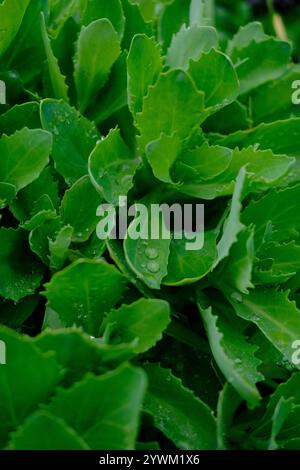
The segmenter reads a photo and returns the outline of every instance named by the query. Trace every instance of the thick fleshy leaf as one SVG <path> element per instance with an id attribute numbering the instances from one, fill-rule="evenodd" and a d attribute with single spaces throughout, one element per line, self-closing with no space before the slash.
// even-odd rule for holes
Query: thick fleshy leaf
<path id="1" fill-rule="evenodd" d="M 1 246 L 0 259 L 0 295 L 7 299 L 10 299 L 16 302 L 25 297 L 35 292 L 41 281 L 43 276 L 43 267 L 35 255 L 31 253 L 28 243 L 28 236 L 26 232 L 20 229 L 15 230 L 11 228 L 6 228 L 2 227 L 0 230 L 0 242 Z"/>
<path id="2" fill-rule="evenodd" d="M 284 71 L 290 60 L 291 52 L 291 47 L 289 43 L 272 38 L 267 38 L 259 42 L 257 42 L 253 39 L 241 48 L 234 50 L 231 56 L 236 69 L 241 86 L 241 93 L 244 94 L 268 81 L 278 78 Z M 261 57 L 258 62 L 257 57 Z"/>
<path id="3" fill-rule="evenodd" d="M 231 247 L 228 258 L 223 263 L 215 274 L 218 285 L 222 285 L 223 283 L 232 287 L 243 293 L 247 293 L 249 288 L 254 287 L 252 283 L 252 272 L 253 268 L 255 251 L 254 244 L 254 231 L 253 227 L 249 227 L 239 233 L 236 243 Z"/>
<path id="4" fill-rule="evenodd" d="M 54 351 L 58 362 L 64 370 L 64 375 L 62 380 L 62 384 L 67 387 L 80 380 L 84 377 L 86 373 L 93 371 L 96 373 L 105 371 L 111 366 L 127 360 L 134 354 L 133 351 L 136 341 L 125 345 L 109 345 L 92 338 L 81 330 L 76 328 L 60 329 L 54 328 L 54 324 L 50 330 L 50 321 L 51 309 L 47 308 L 47 312 L 49 327 L 42 333 L 33 339 L 34 344 L 43 352 Z"/>
<path id="5" fill-rule="evenodd" d="M 177 158 L 180 154 L 182 147 L 181 141 L 176 134 L 169 136 L 162 134 L 159 138 L 149 143 L 146 148 L 146 155 L 149 162 L 152 168 L 154 175 L 160 180 L 167 183 L 172 183 L 172 179 L 170 173 L 172 167 Z"/>
<path id="6" fill-rule="evenodd" d="M 38 303 L 39 299 L 38 295 L 32 295 L 22 298 L 19 302 L 10 301 L 3 299 L 0 300 L 0 321 L 2 325 L 12 328 L 16 329 L 22 326 L 22 325 L 30 316 L 34 311 Z"/>
<path id="7" fill-rule="evenodd" d="M 52 87 L 54 97 L 58 99 L 62 99 L 68 102 L 68 89 L 65 78 L 61 73 L 56 57 L 55 57 L 51 46 L 51 42 L 48 35 L 46 27 L 44 15 L 42 13 L 41 20 L 41 28 L 43 41 L 46 55 L 47 59 L 48 69 Z"/>
<path id="8" fill-rule="evenodd" d="M 13 134 L 16 130 L 20 130 L 26 127 L 30 129 L 36 129 L 41 127 L 39 112 L 39 104 L 33 101 L 29 102 L 15 105 L 6 112 L 0 115 L 0 134 L 4 134 L 9 135 Z"/>
<path id="9" fill-rule="evenodd" d="M 108 312 L 117 302 L 120 298 L 125 288 L 126 281 L 120 273 L 113 266 L 101 261 L 86 260 L 82 259 L 72 264 L 63 270 L 55 274 L 47 285 L 45 294 L 51 307 L 57 312 L 64 326 L 69 327 L 74 325 L 81 326 L 90 334 L 94 336 L 98 335 L 100 325 L 104 317 L 105 312 Z"/>
<path id="10" fill-rule="evenodd" d="M 195 283 L 209 273 L 212 269 L 217 256 L 216 233 L 208 231 L 194 235 L 194 240 L 188 239 L 184 236 L 179 241 L 173 238 L 170 247 L 170 252 L 168 264 L 168 274 L 163 280 L 163 285 L 173 286 L 177 286 Z M 203 235 L 203 247 L 197 246 L 202 237 Z"/>
<path id="11" fill-rule="evenodd" d="M 211 109 L 210 113 L 230 104 L 238 97 L 240 85 L 234 68 L 228 57 L 215 49 L 211 49 L 209 52 L 203 53 L 198 61 L 192 60 L 189 64 L 188 71 L 195 83 L 198 90 L 205 92 L 205 107 Z"/>
<path id="12" fill-rule="evenodd" d="M 256 324 L 257 326 L 274 346 L 283 354 L 288 361 L 292 362 L 292 357 L 294 352 L 293 347 L 294 341 L 299 340 L 300 330 L 300 312 L 293 301 L 292 303 L 288 297 L 288 292 L 281 292 L 274 289 L 268 289 L 264 288 L 256 288 L 247 295 L 237 294 L 239 295 L 232 294 L 229 298 L 237 314 L 243 318 Z"/>
<path id="13" fill-rule="evenodd" d="M 171 239 L 171 233 L 167 230 L 165 239 L 161 235 L 160 228 L 161 226 L 160 219 L 151 216 L 151 212 L 146 216 L 137 210 L 138 214 L 131 224 L 129 225 L 124 243 L 124 250 L 127 263 L 137 276 L 140 279 L 149 287 L 153 289 L 159 289 L 163 278 L 167 273 L 167 269 L 169 254 Z M 154 229 L 159 236 L 152 237 L 151 233 Z"/>
<path id="14" fill-rule="evenodd" d="M 150 364 L 145 367 L 149 380 L 149 385 L 144 404 L 145 409 L 152 414 L 155 426 L 174 442 L 176 446 L 183 450 L 192 450 L 200 448 L 204 450 L 213 450 L 216 446 L 216 425 L 215 420 L 209 407 L 200 400 L 194 396 L 192 392 L 184 387 L 179 379 L 173 376 L 169 370 L 163 369 L 158 364 Z"/>
<path id="15" fill-rule="evenodd" d="M 72 241 L 77 242 L 84 242 L 88 240 L 90 236 L 94 231 L 96 227 L 98 219 L 96 215 L 97 209 L 101 202 L 101 198 L 92 185 L 88 176 L 84 176 L 77 181 L 70 189 L 65 192 L 61 205 L 61 214 L 62 220 L 66 225 L 70 225 L 74 230 L 72 236 Z"/>
<path id="16" fill-rule="evenodd" d="M 71 244 L 73 232 L 73 227 L 69 225 L 66 225 L 59 230 L 54 240 L 49 239 L 49 250 L 50 254 L 49 256 L 50 264 L 50 268 L 54 270 L 58 270 L 63 267 L 68 256 L 68 250 Z"/>
<path id="17" fill-rule="evenodd" d="M 120 44 L 116 32 L 108 19 L 99 19 L 82 28 L 78 39 L 75 60 L 75 68 L 74 77 L 76 85 L 78 101 L 81 112 L 84 112 L 96 95 L 106 83 L 112 66 L 120 55 Z M 93 44 L 93 49 L 89 46 Z"/>
<path id="18" fill-rule="evenodd" d="M 181 141 L 187 139 L 201 122 L 204 105 L 204 95 L 196 90 L 194 84 L 185 72 L 179 70 L 175 70 L 161 75 L 156 85 L 149 87 L 149 91 L 143 102 L 143 111 L 136 116 L 137 126 L 141 133 L 140 146 L 143 151 L 148 143 L 159 138 L 162 132 L 169 136 L 176 132 Z"/>
<path id="19" fill-rule="evenodd" d="M 200 147 L 196 147 L 195 149 L 184 152 L 177 161 L 174 170 L 174 174 L 175 180 L 184 183 L 199 181 L 203 182 L 207 180 L 211 180 L 223 174 L 228 169 L 232 156 L 232 151 L 226 147 L 216 146 L 211 146 L 207 143 L 205 143 Z"/>
<path id="20" fill-rule="evenodd" d="M 269 237 L 269 241 L 275 241 L 279 242 L 287 240 L 295 235 L 300 227 L 300 215 L 297 209 L 300 192 L 300 185 L 280 190 L 274 190 L 270 192 L 265 196 L 256 201 L 252 201 L 244 210 L 241 218 L 243 223 L 247 225 L 255 223 L 255 243 L 258 249 L 265 237 Z"/>
<path id="21" fill-rule="evenodd" d="M 65 179 L 70 186 L 81 177 L 87 174 L 88 157 L 100 137 L 100 135 L 95 125 L 82 116 L 73 108 L 64 102 L 50 99 L 47 99 L 41 102 L 41 116 L 43 127 L 53 134 L 53 149 L 52 156 L 55 162 L 56 169 Z"/>
<path id="22" fill-rule="evenodd" d="M 236 243 L 238 235 L 244 227 L 240 221 L 240 216 L 242 208 L 241 200 L 242 198 L 246 175 L 245 169 L 242 168 L 237 178 L 233 195 L 229 214 L 224 224 L 222 237 L 219 242 L 217 247 L 218 251 L 218 258 L 216 263 L 218 263 L 228 256 L 230 249 L 234 243 Z"/>
<path id="23" fill-rule="evenodd" d="M 98 95 L 98 99 L 89 112 L 89 116 L 96 124 L 100 124 L 115 113 L 126 107 L 128 103 L 127 90 L 127 68 L 126 66 L 127 52 L 123 51 L 113 66 L 111 72 L 108 83 L 104 87 Z"/>
<path id="24" fill-rule="evenodd" d="M 120 368 L 99 377 L 90 375 L 67 390 L 60 389 L 45 410 L 61 418 L 80 435 L 84 435 L 84 440 L 92 450 L 133 450 L 138 430 L 140 410 L 146 385 L 146 378 L 143 370 L 125 365 Z M 77 403 L 81 403 L 80 408 Z M 84 395 L 85 399 L 81 400 Z"/>
<path id="25" fill-rule="evenodd" d="M 141 353 L 146 351 L 156 344 L 162 338 L 162 334 L 170 322 L 170 309 L 168 303 L 164 301 L 155 299 L 141 299 L 129 305 L 123 305 L 117 310 L 112 310 L 105 319 L 102 329 L 106 328 L 109 344 L 130 343 L 137 339 L 137 344 L 134 348 L 135 353 Z"/>
<path id="26" fill-rule="evenodd" d="M 138 112 L 142 111 L 144 95 L 146 97 L 149 86 L 154 84 L 162 70 L 162 64 L 161 51 L 159 45 L 155 42 L 153 38 L 150 38 L 145 35 L 137 35 L 133 38 L 127 60 L 128 82 L 128 102 L 129 108 L 134 115 Z"/>
<path id="27" fill-rule="evenodd" d="M 0 38 L 0 57 L 5 52 L 15 37 L 21 25 L 22 21 L 30 0 L 4 0 L 0 6 L 0 29 L 1 33 Z"/>
<path id="28" fill-rule="evenodd" d="M 214 47 L 218 47 L 218 40 L 216 30 L 211 27 L 192 25 L 194 26 L 187 27 L 183 25 L 178 33 L 173 38 L 170 46 L 167 52 L 166 61 L 167 66 L 171 68 L 180 68 L 186 70 L 189 68 L 189 61 L 191 60 L 197 61 L 205 51 L 207 52 Z"/>
<path id="29" fill-rule="evenodd" d="M 91 181 L 96 189 L 106 201 L 116 205 L 120 196 L 126 196 L 133 185 L 133 178 L 137 168 L 140 164 L 140 160 L 132 155 L 132 153 L 123 140 L 118 129 L 112 129 L 105 139 L 99 141 L 90 156 L 88 165 Z"/>
<path id="30" fill-rule="evenodd" d="M 0 425 L 0 442 L 1 447 L 6 444 L 10 432 L 14 431 L 22 422 L 25 418 L 29 415 L 43 402 L 47 401 L 53 392 L 60 378 L 60 373 L 58 365 L 55 360 L 54 354 L 48 353 L 44 354 L 39 351 L 26 336 L 20 336 L 11 330 L 1 327 L 0 332 L 1 341 L 5 343 L 7 363 L 0 366 L 0 410 L 2 418 Z"/>
<path id="31" fill-rule="evenodd" d="M 37 179 L 20 191 L 17 196 L 10 205 L 10 209 L 15 217 L 22 223 L 28 221 L 42 210 L 53 209 L 51 210 L 57 209 L 59 204 L 58 185 L 57 181 L 54 181 L 51 167 L 46 167 L 41 173 Z"/>
<path id="32" fill-rule="evenodd" d="M 263 244 L 257 255 L 259 258 L 256 265 L 256 269 L 255 273 L 256 277 L 256 283 L 265 284 L 276 284 L 285 282 L 300 270 L 300 246 L 293 241 L 288 243 L 271 242 Z"/>
<path id="33" fill-rule="evenodd" d="M 89 448 L 84 441 L 74 430 L 68 427 L 64 421 L 48 413 L 39 411 L 30 416 L 18 429 L 17 432 L 13 433 L 7 449 L 10 450 L 23 450 L 28 451 L 32 450 L 36 451 L 67 450 L 89 450 Z M 47 429 L 47 433 L 45 433 L 45 429 Z"/>
<path id="34" fill-rule="evenodd" d="M 250 407 L 258 406 L 261 398 L 255 383 L 264 379 L 262 374 L 258 372 L 257 368 L 260 364 L 260 360 L 255 357 L 255 351 L 259 348 L 249 343 L 240 332 L 236 331 L 231 323 L 224 317 L 215 314 L 212 308 L 203 309 L 200 304 L 199 308 L 207 333 L 210 344 L 215 360 L 228 381 L 247 402 Z"/>
<path id="35" fill-rule="evenodd" d="M 37 178 L 48 163 L 52 145 L 52 139 L 50 133 L 40 130 L 30 130 L 26 128 L 17 132 L 11 136 L 4 135 L 0 140 L 0 181 L 14 185 L 17 191 L 31 183 Z"/>

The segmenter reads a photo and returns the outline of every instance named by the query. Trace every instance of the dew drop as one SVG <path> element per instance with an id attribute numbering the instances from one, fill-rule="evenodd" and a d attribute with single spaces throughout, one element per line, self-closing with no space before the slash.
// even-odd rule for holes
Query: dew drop
<path id="1" fill-rule="evenodd" d="M 157 249 L 148 247 L 147 249 L 146 247 L 145 253 L 146 257 L 152 260 L 153 260 L 157 259 L 159 255 Z"/>
<path id="2" fill-rule="evenodd" d="M 152 262 L 147 263 L 147 267 L 148 271 L 150 271 L 152 273 L 157 273 L 160 269 L 160 267 L 158 263 L 154 261 L 150 261 Z"/>

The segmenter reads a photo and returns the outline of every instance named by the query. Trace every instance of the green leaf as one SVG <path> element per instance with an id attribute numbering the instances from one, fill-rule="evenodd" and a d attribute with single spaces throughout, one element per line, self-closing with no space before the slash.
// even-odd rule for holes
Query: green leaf
<path id="1" fill-rule="evenodd" d="M 222 237 L 219 242 L 217 247 L 218 251 L 218 258 L 216 262 L 217 264 L 229 255 L 230 248 L 237 242 L 237 237 L 238 235 L 244 227 L 240 220 L 240 216 L 242 208 L 241 200 L 245 183 L 246 175 L 245 169 L 242 168 L 237 178 L 233 195 L 229 214 L 224 224 Z"/>
<path id="2" fill-rule="evenodd" d="M 9 183 L 0 182 L 0 208 L 2 209 L 16 197 L 17 191 L 16 187 L 13 185 Z"/>
<path id="3" fill-rule="evenodd" d="M 295 244 L 295 241 L 287 243 L 270 242 L 263 244 L 257 255 L 259 259 L 257 263 L 255 274 L 256 274 L 256 283 L 258 278 L 261 284 L 275 284 L 285 282 L 299 271 L 300 267 L 300 246 Z"/>
<path id="4" fill-rule="evenodd" d="M 217 256 L 216 237 L 216 233 L 212 231 L 203 232 L 203 247 L 201 248 L 197 247 L 198 242 L 195 241 L 199 239 L 199 234 L 194 233 L 194 240 L 187 239 L 183 233 L 183 238 L 179 240 L 173 238 L 170 247 L 170 252 L 168 266 L 168 274 L 163 280 L 163 285 L 174 286 L 180 286 L 194 283 L 201 279 L 211 271 Z M 194 244 L 194 249 L 187 249 L 187 244 Z"/>
<path id="5" fill-rule="evenodd" d="M 169 253 L 171 239 L 171 235 L 167 230 L 167 238 L 162 238 L 160 231 L 160 220 L 151 217 L 151 213 L 146 216 L 137 208 L 137 215 L 128 228 L 124 244 L 124 249 L 126 260 L 129 266 L 137 276 L 140 279 L 149 287 L 153 289 L 159 289 L 163 278 L 167 273 L 167 268 Z M 157 230 L 159 237 L 151 237 L 151 230 Z M 142 235 L 137 237 L 138 233 Z"/>
<path id="6" fill-rule="evenodd" d="M 43 409 L 61 418 L 76 432 L 84 436 L 84 440 L 92 450 L 134 450 L 138 430 L 140 409 L 146 385 L 146 377 L 142 370 L 126 365 L 120 368 L 99 377 L 90 375 L 67 390 L 60 389 L 49 405 Z M 79 402 L 81 406 L 77 407 Z"/>
<path id="7" fill-rule="evenodd" d="M 112 129 L 106 138 L 99 141 L 89 158 L 89 174 L 92 182 L 97 191 L 100 193 L 105 200 L 113 204 L 118 203 L 119 197 L 126 195 L 133 185 L 133 178 L 137 168 L 140 164 L 140 160 L 134 157 L 129 149 L 124 142 L 118 129 Z"/>
<path id="8" fill-rule="evenodd" d="M 293 406 L 292 400 L 285 400 L 281 398 L 276 406 L 272 420 L 272 427 L 271 436 L 268 445 L 268 450 L 276 450 L 280 447 L 277 441 L 278 434 L 280 434 L 281 429 L 286 421 L 288 416 L 292 410 Z"/>
<path id="9" fill-rule="evenodd" d="M 70 186 L 81 177 L 87 174 L 88 157 L 100 136 L 98 131 L 95 125 L 83 117 L 73 108 L 66 103 L 50 99 L 42 100 L 41 107 L 41 116 L 43 127 L 53 134 L 53 147 L 52 156 L 55 162 L 56 169 L 65 179 Z"/>
<path id="10" fill-rule="evenodd" d="M 211 410 L 200 399 L 196 398 L 190 390 L 184 388 L 180 380 L 172 375 L 170 371 L 162 368 L 156 364 L 144 366 L 149 379 L 149 388 L 145 400 L 144 406 L 146 410 L 152 414 L 155 426 L 174 442 L 177 447 L 183 450 L 193 450 L 197 449 L 208 450 L 213 450 L 216 446 L 216 424 Z"/>
<path id="11" fill-rule="evenodd" d="M 210 146 L 206 141 L 201 147 L 197 147 L 192 150 L 188 150 L 183 153 L 177 161 L 173 172 L 175 176 L 175 180 L 185 183 L 192 182 L 196 180 L 201 183 L 207 180 L 211 180 L 223 174 L 229 167 L 232 157 L 232 151 L 227 148 L 219 146 Z"/>
<path id="12" fill-rule="evenodd" d="M 0 256 L 0 295 L 7 299 L 10 299 L 16 302 L 25 297 L 34 293 L 41 281 L 43 276 L 43 268 L 37 258 L 30 252 L 28 244 L 28 237 L 25 231 L 19 229 L 15 230 L 11 228 L 6 228 L 2 227 L 0 230 L 0 244 L 2 248 Z"/>
<path id="13" fill-rule="evenodd" d="M 262 24 L 256 21 L 248 24 L 239 28 L 238 32 L 234 35 L 232 40 L 230 41 L 226 52 L 230 55 L 234 55 L 239 53 L 239 51 L 247 47 L 254 41 L 257 43 L 261 42 L 267 38 L 266 34 L 264 32 Z"/>
<path id="14" fill-rule="evenodd" d="M 132 357 L 135 343 L 123 345 L 109 345 L 91 338 L 81 330 L 74 328 L 67 329 L 46 329 L 39 335 L 33 339 L 34 344 L 43 352 L 55 351 L 57 361 L 64 370 L 64 376 L 62 380 L 63 386 L 67 388 L 84 377 L 86 373 L 91 371 L 103 373 L 109 367 Z M 51 309 L 47 308 L 48 316 Z"/>
<path id="15" fill-rule="evenodd" d="M 8 450 L 33 450 L 37 451 L 46 450 L 89 450 L 89 448 L 75 431 L 68 427 L 64 421 L 48 413 L 38 411 L 29 417 L 25 422 L 12 436 L 8 446 Z M 45 429 L 47 429 L 47 433 L 44 433 Z"/>
<path id="16" fill-rule="evenodd" d="M 236 49 L 234 54 L 231 55 L 231 57 L 237 72 L 241 87 L 241 94 L 244 94 L 268 81 L 276 79 L 284 72 L 286 67 L 290 60 L 291 52 L 291 47 L 289 43 L 272 38 L 268 38 L 260 42 L 255 42 L 254 40 L 241 49 Z M 259 57 L 259 62 L 257 59 Z"/>
<path id="17" fill-rule="evenodd" d="M 256 89 L 251 96 L 251 101 L 252 117 L 255 125 L 256 125 L 262 122 L 269 122 L 287 119 L 295 117 L 299 117 L 300 110 L 298 105 L 292 103 L 291 92 L 293 83 L 299 78 L 300 68 L 299 64 L 292 64 L 282 76 L 275 80 L 267 83 Z M 275 95 L 277 99 L 273 99 Z"/>
<path id="18" fill-rule="evenodd" d="M 69 327 L 73 325 L 82 326 L 90 335 L 97 336 L 105 312 L 108 312 L 117 302 L 120 298 L 125 288 L 126 281 L 120 273 L 113 266 L 101 261 L 86 260 L 82 259 L 77 261 L 53 276 L 51 280 L 46 286 L 46 290 L 45 294 L 51 307 L 57 312 L 64 326 Z"/>
<path id="19" fill-rule="evenodd" d="M 236 243 L 231 247 L 228 258 L 223 263 L 215 274 L 217 283 L 220 284 L 224 283 L 241 292 L 248 293 L 248 289 L 254 287 L 252 283 L 252 273 L 255 253 L 254 246 L 254 231 L 253 227 L 249 227 L 239 233 Z"/>
<path id="20" fill-rule="evenodd" d="M 255 146 L 242 149 L 234 149 L 232 156 L 232 160 L 226 175 L 228 179 L 236 177 L 242 166 L 245 166 L 248 174 L 248 178 L 250 181 L 250 190 L 257 188 L 261 189 L 266 185 L 273 185 L 286 175 L 289 170 L 293 167 L 295 160 L 284 155 L 274 155 L 272 151 L 268 150 L 257 150 Z"/>
<path id="21" fill-rule="evenodd" d="M 227 106 L 221 109 L 207 118 L 203 124 L 202 127 L 205 132 L 212 132 L 226 135 L 234 132 L 240 130 L 248 129 L 252 126 L 248 114 L 248 108 L 239 102 L 235 101 Z"/>
<path id="22" fill-rule="evenodd" d="M 94 231 L 96 227 L 98 219 L 96 215 L 97 209 L 101 202 L 101 198 L 92 185 L 88 176 L 83 176 L 68 190 L 65 193 L 61 205 L 61 218 L 65 225 L 70 225 L 74 229 L 72 237 L 72 242 L 84 242 L 88 240 L 90 236 Z"/>
<path id="23" fill-rule="evenodd" d="M 0 316 L 0 320 L 1 324 L 9 327 L 15 329 L 17 329 L 30 317 L 37 305 L 39 300 L 39 297 L 35 295 L 25 297 L 18 302 L 8 301 L 4 299 L 0 299 L 0 309 L 1 313 Z"/>
<path id="24" fill-rule="evenodd" d="M 48 166 L 44 169 L 36 180 L 20 191 L 15 199 L 10 203 L 10 209 L 15 217 L 22 223 L 30 220 L 35 215 L 44 209 L 57 209 L 59 204 L 58 187 L 58 183 L 54 180 L 51 167 Z"/>
<path id="25" fill-rule="evenodd" d="M 109 339 L 109 343 L 115 344 L 122 343 L 129 343 L 138 338 L 137 344 L 133 350 L 137 354 L 145 352 L 153 346 L 162 338 L 162 334 L 170 322 L 170 309 L 168 303 L 164 301 L 155 299 L 141 299 L 129 305 L 123 304 L 119 309 L 110 311 L 105 320 L 102 329 L 106 328 Z"/>
<path id="26" fill-rule="evenodd" d="M 125 19 L 122 6 L 120 0 L 111 0 L 108 4 L 107 0 L 88 0 L 86 3 L 86 7 L 82 16 L 81 22 L 85 27 L 94 21 L 102 18 L 109 20 L 117 33 L 120 41 L 123 37 L 125 24 Z"/>
<path id="27" fill-rule="evenodd" d="M 18 191 L 34 181 L 37 178 L 48 163 L 52 145 L 51 135 L 47 132 L 40 130 L 30 130 L 26 128 L 10 136 L 3 135 L 0 141 L 0 152 L 1 156 L 0 167 L 0 181 L 14 185 Z"/>
<path id="28" fill-rule="evenodd" d="M 108 19 L 100 19 L 91 23 L 86 27 L 82 27 L 78 40 L 75 59 L 75 65 L 74 78 L 76 86 L 79 106 L 82 113 L 85 112 L 88 106 L 107 81 L 112 66 L 120 55 L 120 44 L 116 33 L 111 23 Z M 93 44 L 94 48 L 90 48 L 91 44 Z"/>
<path id="29" fill-rule="evenodd" d="M 53 53 L 50 40 L 47 31 L 44 16 L 42 12 L 41 17 L 41 29 L 44 46 L 47 59 L 48 67 L 49 74 L 53 91 L 54 97 L 58 99 L 62 99 L 68 102 L 68 88 L 66 84 L 65 77 L 61 73 L 57 60 Z"/>
<path id="30" fill-rule="evenodd" d="M 287 182 L 299 181 L 300 177 L 300 155 L 299 150 L 296 144 L 297 138 L 300 134 L 300 118 L 295 118 L 286 120 L 269 123 L 264 123 L 253 129 L 237 132 L 226 137 L 225 138 L 217 139 L 218 144 L 234 148 L 237 146 L 241 149 L 250 145 L 255 145 L 261 149 L 271 149 L 275 155 L 286 155 L 292 157 L 297 157 L 296 162 L 286 180 Z"/>
<path id="31" fill-rule="evenodd" d="M 235 413 L 242 400 L 241 398 L 232 386 L 227 382 L 223 389 L 220 393 L 219 398 L 217 409 L 217 441 L 219 450 L 225 450 L 229 448 L 228 442 L 230 438 L 230 433 L 231 431 Z"/>
<path id="32" fill-rule="evenodd" d="M 20 27 L 27 8 L 29 4 L 29 0 L 4 0 L 0 6 L 0 56 L 2 56 L 12 42 L 16 35 Z"/>
<path id="33" fill-rule="evenodd" d="M 143 151 L 148 143 L 159 138 L 162 132 L 169 136 L 176 132 L 180 140 L 186 140 L 200 124 L 203 111 L 204 101 L 204 97 L 203 93 L 197 92 L 190 78 L 185 72 L 178 70 L 173 70 L 161 75 L 155 86 L 150 86 L 148 94 L 144 99 L 142 113 L 136 115 L 137 126 L 141 133 L 140 146 Z"/>
<path id="34" fill-rule="evenodd" d="M 7 363 L 0 366 L 0 411 L 2 418 L 0 425 L 0 443 L 1 447 L 6 444 L 10 432 L 15 430 L 23 421 L 29 415 L 42 403 L 48 400 L 60 378 L 59 369 L 54 357 L 53 353 L 42 354 L 32 343 L 27 337 L 18 335 L 11 330 L 1 327 L 0 332 L 0 336 L 6 347 L 6 355 Z"/>
<path id="35" fill-rule="evenodd" d="M 159 138 L 149 143 L 146 148 L 146 155 L 154 174 L 157 179 L 166 183 L 172 183 L 172 179 L 170 173 L 172 167 L 181 152 L 182 145 L 180 140 L 175 133 L 168 137 L 163 132 Z"/>
<path id="36" fill-rule="evenodd" d="M 162 70 L 162 61 L 160 48 L 153 38 L 150 38 L 145 35 L 137 35 L 133 38 L 127 60 L 128 82 L 128 106 L 133 115 L 142 111 L 143 103 L 143 99 L 147 94 L 149 86 L 155 83 Z"/>
<path id="37" fill-rule="evenodd" d="M 241 218 L 243 223 L 247 225 L 255 222 L 255 243 L 258 248 L 263 241 L 265 235 L 270 228 L 270 241 L 277 241 L 279 242 L 287 240 L 296 235 L 300 225 L 300 215 L 297 209 L 297 203 L 300 192 L 300 185 L 299 185 L 281 190 L 274 190 L 270 192 L 265 196 L 257 200 L 253 200 L 244 210 Z"/>
<path id="38" fill-rule="evenodd" d="M 50 262 L 50 268 L 54 270 L 58 270 L 62 268 L 67 258 L 68 254 L 68 249 L 72 241 L 73 229 L 70 225 L 68 225 L 59 230 L 56 236 L 55 240 L 49 239 Z"/>
<path id="39" fill-rule="evenodd" d="M 283 398 L 286 400 L 293 398 L 294 404 L 299 406 L 300 402 L 299 388 L 300 382 L 300 376 L 299 372 L 298 372 L 291 375 L 286 382 L 279 384 L 276 390 L 271 396 L 268 403 L 265 415 L 263 418 L 267 420 L 271 418 L 281 398 Z"/>
<path id="40" fill-rule="evenodd" d="M 264 378 L 262 374 L 258 372 L 257 368 L 261 362 L 255 355 L 257 347 L 248 343 L 245 337 L 235 330 L 232 324 L 220 314 L 214 315 L 211 307 L 204 309 L 199 304 L 199 308 L 207 333 L 212 352 L 215 360 L 228 381 L 247 402 L 250 408 L 258 406 L 261 399 L 259 392 L 255 384 Z"/>
<path id="41" fill-rule="evenodd" d="M 209 109 L 210 114 L 235 101 L 239 94 L 240 87 L 237 75 L 233 66 L 229 58 L 224 54 L 212 48 L 211 50 L 202 54 L 198 61 L 191 60 L 188 67 L 188 72 L 196 84 L 196 88 L 200 91 L 204 91 L 205 95 L 205 107 Z"/>
<path id="42" fill-rule="evenodd" d="M 56 237 L 62 226 L 61 218 L 53 214 L 44 220 L 42 220 L 40 224 L 33 228 L 30 233 L 29 240 L 30 247 L 32 252 L 36 253 L 43 263 L 48 266 L 49 265 L 50 251 L 49 244 L 50 240 L 55 241 Z"/>
<path id="43" fill-rule="evenodd" d="M 44 0 L 37 0 L 33 1 L 29 1 L 28 6 L 23 17 L 22 22 L 14 39 L 7 50 L 3 58 L 8 70 L 14 71 L 11 78 L 17 79 L 20 87 L 29 86 L 32 92 L 30 95 L 34 99 L 38 98 L 35 92 L 36 81 L 40 78 L 42 69 L 41 65 L 44 61 L 45 55 L 42 38 L 41 39 L 40 16 L 42 12 L 47 19 L 48 13 L 47 2 Z M 9 8 L 14 5 L 18 12 L 13 14 L 13 23 L 15 27 L 19 24 L 16 19 L 22 12 L 22 4 L 25 5 L 24 1 L 9 0 L 5 3 L 10 4 Z"/>
<path id="44" fill-rule="evenodd" d="M 102 256 L 106 249 L 105 240 L 100 240 L 97 235 L 96 231 L 94 231 L 88 241 L 84 244 L 80 246 L 79 245 L 79 250 L 75 250 L 78 255 L 77 259 L 84 257 L 87 258 L 94 259 L 98 259 Z"/>
<path id="45" fill-rule="evenodd" d="M 285 357 L 288 361 L 292 362 L 292 358 L 294 351 L 292 347 L 294 341 L 299 340 L 300 330 L 300 313 L 294 302 L 291 302 L 288 297 L 288 292 L 281 292 L 274 289 L 262 287 L 252 291 L 247 295 L 232 295 L 229 299 L 238 315 L 243 318 L 256 324 L 257 326 L 267 338 Z"/>
<path id="46" fill-rule="evenodd" d="M 123 51 L 113 66 L 111 72 L 108 82 L 101 91 L 98 96 L 98 100 L 91 109 L 89 113 L 91 119 L 92 119 L 98 124 L 100 124 L 115 113 L 127 106 L 127 65 L 126 67 L 127 52 Z"/>
<path id="47" fill-rule="evenodd" d="M 50 16 L 49 21 L 49 28 L 51 35 L 56 38 L 60 33 L 63 29 L 66 23 L 73 15 L 77 13 L 77 9 L 82 9 L 85 2 L 85 0 L 67 0 L 63 1 L 59 0 L 50 0 L 49 11 Z"/>
<path id="48" fill-rule="evenodd" d="M 20 130 L 26 127 L 30 129 L 36 129 L 41 127 L 39 112 L 39 104 L 33 101 L 25 103 L 21 104 L 18 104 L 12 107 L 6 112 L 0 115 L 0 134 L 4 134 L 9 135 L 13 134 L 16 130 Z"/>
<path id="49" fill-rule="evenodd" d="M 191 59 L 195 61 L 199 60 L 199 59 L 204 52 L 207 52 L 214 47 L 218 47 L 218 40 L 215 28 L 204 26 L 193 26 L 187 27 L 183 25 L 178 33 L 174 35 L 170 46 L 168 49 L 166 57 L 166 65 L 171 68 L 180 68 L 186 70 L 189 68 L 189 62 Z"/>

